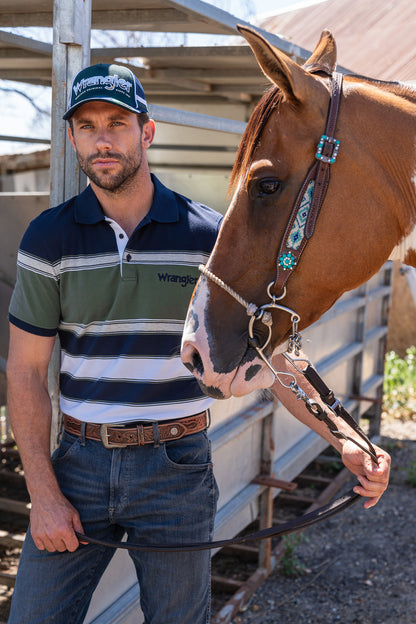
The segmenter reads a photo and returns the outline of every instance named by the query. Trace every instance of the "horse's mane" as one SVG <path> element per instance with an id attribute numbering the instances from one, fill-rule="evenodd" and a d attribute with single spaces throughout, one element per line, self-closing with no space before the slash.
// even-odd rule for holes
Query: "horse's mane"
<path id="1" fill-rule="evenodd" d="M 399 81 L 387 81 L 356 74 L 349 74 L 344 77 L 348 80 L 363 82 L 367 82 L 376 87 L 387 90 L 404 99 L 414 102 L 415 100 L 415 88 L 413 85 Z"/>
<path id="2" fill-rule="evenodd" d="M 272 85 L 264 94 L 259 102 L 256 106 L 249 120 L 239 146 L 231 176 L 230 183 L 231 190 L 246 171 L 250 163 L 264 128 L 272 112 L 276 109 L 282 98 L 282 92 L 277 86 Z"/>

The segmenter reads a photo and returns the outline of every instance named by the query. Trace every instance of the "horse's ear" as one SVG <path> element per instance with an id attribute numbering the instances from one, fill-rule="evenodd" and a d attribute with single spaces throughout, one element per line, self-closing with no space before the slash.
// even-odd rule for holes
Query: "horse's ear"
<path id="1" fill-rule="evenodd" d="M 331 76 L 335 70 L 337 62 L 337 52 L 335 40 L 331 32 L 325 29 L 321 34 L 320 39 L 312 55 L 306 62 L 304 66 L 306 70 L 306 67 L 309 71 L 314 70 L 316 71 L 320 69 L 324 71 Z"/>
<path id="2" fill-rule="evenodd" d="M 308 72 L 288 57 L 287 55 L 267 41 L 263 36 L 253 29 L 241 25 L 237 25 L 238 30 L 245 38 L 249 44 L 263 72 L 269 80 L 278 86 L 283 93 L 286 99 L 299 102 L 310 101 L 311 94 L 311 90 L 316 89 L 317 80 Z"/>

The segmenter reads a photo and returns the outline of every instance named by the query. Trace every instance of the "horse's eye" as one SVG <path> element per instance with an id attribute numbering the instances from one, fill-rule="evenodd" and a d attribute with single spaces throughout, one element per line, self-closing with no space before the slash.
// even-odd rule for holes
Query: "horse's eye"
<path id="1" fill-rule="evenodd" d="M 271 195 L 277 192 L 279 188 L 280 184 L 279 180 L 275 178 L 265 178 L 260 180 L 258 184 L 260 195 Z"/>

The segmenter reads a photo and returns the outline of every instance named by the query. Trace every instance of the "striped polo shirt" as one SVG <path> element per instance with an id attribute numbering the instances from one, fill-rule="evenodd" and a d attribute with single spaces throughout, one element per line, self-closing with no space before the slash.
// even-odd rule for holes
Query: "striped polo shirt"
<path id="1" fill-rule="evenodd" d="M 59 335 L 61 348 L 60 403 L 63 412 L 83 421 L 101 423 L 180 418 L 203 411 L 211 405 L 213 400 L 203 395 L 196 381 L 180 361 L 180 343 L 189 300 L 199 275 L 198 264 L 206 262 L 215 241 L 222 216 L 208 207 L 194 202 L 166 188 L 156 177 L 152 176 L 154 187 L 154 199 L 150 210 L 129 238 L 119 225 L 105 216 L 90 186 L 78 196 L 39 215 L 29 226 L 22 240 L 18 254 L 17 279 L 9 310 L 10 322 L 28 332 L 42 336 Z"/>

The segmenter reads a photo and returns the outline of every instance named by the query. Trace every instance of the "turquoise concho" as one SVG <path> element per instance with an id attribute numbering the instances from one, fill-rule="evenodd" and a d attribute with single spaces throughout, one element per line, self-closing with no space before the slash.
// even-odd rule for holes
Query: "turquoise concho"
<path id="1" fill-rule="evenodd" d="M 279 259 L 279 266 L 286 270 L 294 268 L 296 265 L 296 259 L 294 255 L 290 252 L 281 255 Z"/>

